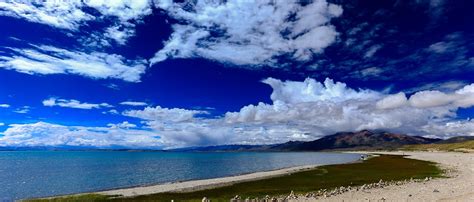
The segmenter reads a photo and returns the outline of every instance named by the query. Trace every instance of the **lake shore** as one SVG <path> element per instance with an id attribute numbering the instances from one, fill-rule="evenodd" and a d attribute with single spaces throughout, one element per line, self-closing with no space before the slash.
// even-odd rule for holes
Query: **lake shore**
<path id="1" fill-rule="evenodd" d="M 437 178 L 432 180 L 412 182 L 396 185 L 389 185 L 382 188 L 378 187 L 369 189 L 355 190 L 323 198 L 309 198 L 302 195 L 290 201 L 363 201 L 367 200 L 374 201 L 417 201 L 421 200 L 428 201 L 463 201 L 474 200 L 474 168 L 474 153 L 440 152 L 367 152 L 363 151 L 354 153 L 372 154 L 407 155 L 406 158 L 429 161 L 438 163 L 440 167 L 448 171 L 448 178 Z M 188 192 L 219 187 L 225 186 L 238 183 L 286 175 L 316 168 L 319 165 L 310 165 L 264 172 L 254 173 L 236 176 L 203 180 L 190 181 L 142 187 L 138 187 L 98 192 L 95 194 L 110 195 L 121 195 L 126 197 L 130 197 L 168 192 Z"/>
<path id="2" fill-rule="evenodd" d="M 142 187 L 138 187 L 97 192 L 85 196 L 81 199 L 90 199 L 90 197 L 96 197 L 107 202 L 110 196 L 121 196 L 118 201 L 128 198 L 136 200 L 145 200 L 149 199 L 167 201 L 171 198 L 180 200 L 191 198 L 200 201 L 203 196 L 209 196 L 214 199 L 222 190 L 234 194 L 233 196 L 219 194 L 218 200 L 227 200 L 240 193 L 248 197 L 249 186 L 254 186 L 262 188 L 266 186 L 271 189 L 289 190 L 278 193 L 288 193 L 286 194 L 269 194 L 271 198 L 289 201 L 416 201 L 474 201 L 474 160 L 474 153 L 440 152 L 370 152 L 362 151 L 352 153 L 373 155 L 380 154 L 387 154 L 358 163 L 352 163 L 329 166 L 320 166 L 316 165 L 296 167 L 265 172 L 261 172 L 229 177 L 181 182 Z M 319 188 L 303 188 L 307 186 L 314 186 L 312 181 L 302 187 L 300 181 L 307 181 L 311 176 L 327 169 L 331 177 L 317 180 L 318 182 L 343 177 L 337 182 L 346 187 L 338 187 L 334 190 L 327 186 L 319 186 Z M 407 174 L 400 174 L 400 178 L 395 177 L 393 181 L 385 178 L 401 172 L 407 173 L 411 169 L 418 169 L 422 167 L 429 170 L 411 172 L 422 174 L 423 177 L 414 175 L 414 181 L 402 176 Z M 447 172 L 440 177 L 432 178 L 428 176 L 441 176 L 437 174 L 431 175 L 430 166 L 437 166 Z M 360 177 L 364 178 L 367 183 L 356 183 L 352 185 L 353 180 L 361 179 Z M 287 182 L 278 186 L 274 181 Z M 225 187 L 234 187 L 231 192 Z M 295 194 L 289 194 L 291 190 L 295 190 Z M 272 183 L 264 185 L 266 180 Z M 405 154 L 405 158 L 397 157 Z M 82 195 L 77 195 L 80 200 Z M 350 180 L 351 186 L 347 186 Z"/>
<path id="3" fill-rule="evenodd" d="M 436 178 L 428 181 L 418 182 L 411 182 L 399 185 L 392 185 L 381 188 L 377 188 L 346 192 L 341 194 L 326 198 L 319 198 L 318 201 L 474 201 L 474 153 L 440 152 L 373 152 L 378 153 L 396 155 L 409 155 L 405 158 L 408 158 L 435 162 L 448 171 L 447 178 Z M 291 201 L 316 201 L 301 197 Z M 368 152 L 359 152 L 363 154 Z"/>
<path id="4" fill-rule="evenodd" d="M 243 182 L 258 180 L 281 176 L 299 172 L 316 168 L 322 165 L 309 165 L 307 166 L 301 166 L 281 169 L 269 171 L 259 172 L 234 176 L 218 178 L 199 180 L 188 181 L 154 185 L 110 190 L 106 191 L 96 192 L 92 194 L 111 195 L 120 195 L 125 197 L 129 197 L 154 194 L 168 192 L 189 192 L 225 186 Z"/>

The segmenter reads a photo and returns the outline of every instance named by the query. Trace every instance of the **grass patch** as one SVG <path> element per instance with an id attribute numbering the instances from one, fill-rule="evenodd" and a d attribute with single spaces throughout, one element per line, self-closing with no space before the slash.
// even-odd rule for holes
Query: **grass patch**
<path id="1" fill-rule="evenodd" d="M 111 199 L 111 196 L 108 196 L 96 194 L 83 194 L 79 195 L 75 195 L 60 197 L 44 199 L 35 199 L 27 200 L 25 201 L 32 202 L 76 202 L 88 201 L 95 202 L 102 201 L 106 201 L 109 199 Z"/>
<path id="2" fill-rule="evenodd" d="M 436 151 L 458 151 L 463 152 L 474 151 L 474 139 L 469 141 L 460 142 L 456 143 L 436 144 L 431 144 L 411 145 L 407 145 L 402 148 L 402 149 L 412 151 L 431 151 L 429 150 Z"/>
<path id="3" fill-rule="evenodd" d="M 442 176 L 442 171 L 432 162 L 403 158 L 402 156 L 388 155 L 383 155 L 369 159 L 360 163 L 322 166 L 312 170 L 300 172 L 278 177 L 261 180 L 240 183 L 229 186 L 206 190 L 184 193 L 164 193 L 134 197 L 135 198 L 110 198 L 105 196 L 87 195 L 83 195 L 83 197 L 74 196 L 66 198 L 60 198 L 49 200 L 34 200 L 37 201 L 54 201 L 58 202 L 67 201 L 168 201 L 200 201 L 205 196 L 209 198 L 213 201 L 229 201 L 229 199 L 238 194 L 244 198 L 249 197 L 255 198 L 256 197 L 262 198 L 266 195 L 271 195 L 276 196 L 289 194 L 292 190 L 297 193 L 305 193 L 322 189 L 329 189 L 344 186 L 354 186 L 377 182 L 381 179 L 385 181 L 395 181 L 408 179 L 412 178 L 417 179 L 422 179 L 426 177 L 438 177 Z"/>

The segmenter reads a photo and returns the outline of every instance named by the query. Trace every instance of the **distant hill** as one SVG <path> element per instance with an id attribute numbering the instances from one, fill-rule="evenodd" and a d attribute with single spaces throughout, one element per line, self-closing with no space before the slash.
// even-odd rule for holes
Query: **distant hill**
<path id="1" fill-rule="evenodd" d="M 474 136 L 457 136 L 455 137 L 454 137 L 444 140 L 436 142 L 436 144 L 442 144 L 455 143 L 459 143 L 467 141 L 474 140 Z"/>
<path id="2" fill-rule="evenodd" d="M 474 152 L 474 140 L 468 140 L 464 141 L 451 143 L 439 143 L 431 144 L 411 145 L 407 145 L 402 148 L 403 150 L 407 150 L 412 151 L 412 150 L 419 151 L 448 151 L 469 152 Z"/>
<path id="3" fill-rule="evenodd" d="M 381 132 L 365 130 L 357 132 L 342 132 L 332 135 L 326 136 L 317 140 L 306 142 L 296 141 L 292 141 L 280 144 L 268 145 L 227 145 L 203 147 L 186 148 L 175 150 L 174 151 L 234 151 L 315 151 L 338 150 L 363 150 L 386 149 L 394 149 L 399 148 L 405 145 L 426 144 L 434 143 L 440 141 L 440 139 L 433 139 L 416 136 L 412 136 L 401 134 L 397 134 L 386 132 Z"/>

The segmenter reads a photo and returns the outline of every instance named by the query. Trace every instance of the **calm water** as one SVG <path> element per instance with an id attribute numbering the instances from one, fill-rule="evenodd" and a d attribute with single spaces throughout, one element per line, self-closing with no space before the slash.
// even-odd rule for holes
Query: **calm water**
<path id="1" fill-rule="evenodd" d="M 111 189 L 118 188 L 190 180 L 212 178 L 235 175 L 259 171 L 265 171 L 295 166 L 318 164 L 335 164 L 349 162 L 358 159 L 359 155 L 355 154 L 322 153 L 203 153 L 123 152 L 42 152 L 0 152 L 0 201 L 5 200 L 31 198 Z"/>

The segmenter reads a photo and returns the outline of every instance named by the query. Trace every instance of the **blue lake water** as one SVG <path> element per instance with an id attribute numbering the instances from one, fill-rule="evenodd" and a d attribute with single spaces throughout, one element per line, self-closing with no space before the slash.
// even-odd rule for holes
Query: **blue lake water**
<path id="1" fill-rule="evenodd" d="M 354 154 L 309 152 L 269 153 L 196 153 L 160 152 L 92 152 L 26 151 L 17 151 L 13 152 L 0 152 L 0 201 L 5 200 L 20 199 L 105 190 L 110 189 L 163 183 L 230 176 L 260 171 L 266 171 L 296 166 L 317 164 L 324 165 L 350 162 L 358 159 L 360 155 Z"/>

